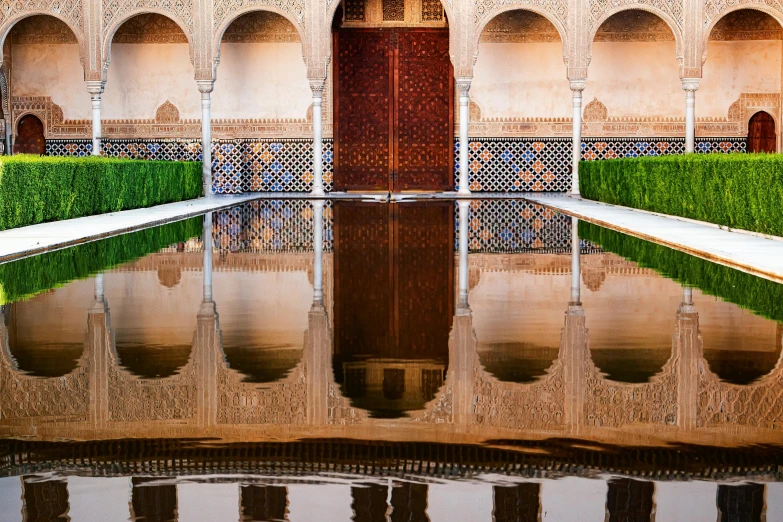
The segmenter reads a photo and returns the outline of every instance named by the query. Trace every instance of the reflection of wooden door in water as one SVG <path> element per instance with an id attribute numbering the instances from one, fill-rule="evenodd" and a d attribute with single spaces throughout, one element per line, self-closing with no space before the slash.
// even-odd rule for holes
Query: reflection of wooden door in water
<path id="1" fill-rule="evenodd" d="M 13 150 L 14 154 L 34 154 L 41 155 L 45 154 L 45 149 L 44 126 L 40 119 L 31 114 L 29 114 L 21 118 L 17 126 L 17 133 L 15 138 Z"/>
<path id="2" fill-rule="evenodd" d="M 431 397 L 440 385 L 448 356 L 448 340 L 453 314 L 453 204 L 449 202 L 386 205 L 366 203 L 338 202 L 334 210 L 334 362 L 337 381 L 342 382 L 345 373 L 347 395 L 361 397 L 376 379 L 384 382 L 377 389 L 389 401 L 410 406 L 411 380 L 414 374 L 420 399 Z"/>
<path id="3" fill-rule="evenodd" d="M 336 63 L 335 88 L 335 187 L 340 190 L 444 190 L 452 187 L 453 153 L 453 73 L 449 57 L 448 30 L 396 29 L 390 30 L 344 29 L 336 32 L 334 40 Z"/>
<path id="4" fill-rule="evenodd" d="M 753 115 L 749 121 L 748 134 L 748 152 L 763 152 L 772 153 L 776 152 L 776 135 L 774 118 L 766 112 L 760 111 Z"/>

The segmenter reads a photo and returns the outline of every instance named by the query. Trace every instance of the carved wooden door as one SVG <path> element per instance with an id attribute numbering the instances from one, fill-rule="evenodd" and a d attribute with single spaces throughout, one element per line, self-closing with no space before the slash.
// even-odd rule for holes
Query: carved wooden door
<path id="1" fill-rule="evenodd" d="M 772 153 L 776 152 L 776 139 L 775 122 L 771 115 L 763 111 L 760 111 L 752 116 L 749 122 L 748 135 L 748 152 L 763 152 Z"/>
<path id="2" fill-rule="evenodd" d="M 14 154 L 34 154 L 41 155 L 45 154 L 45 149 L 44 126 L 40 119 L 32 114 L 29 114 L 21 118 L 17 126 L 17 132 L 14 143 L 13 150 Z"/>
<path id="3" fill-rule="evenodd" d="M 452 187 L 453 153 L 453 72 L 448 51 L 448 31 L 439 29 L 341 29 L 334 34 L 336 69 L 334 86 L 335 124 L 335 175 L 334 182 L 336 190 L 444 190 Z"/>

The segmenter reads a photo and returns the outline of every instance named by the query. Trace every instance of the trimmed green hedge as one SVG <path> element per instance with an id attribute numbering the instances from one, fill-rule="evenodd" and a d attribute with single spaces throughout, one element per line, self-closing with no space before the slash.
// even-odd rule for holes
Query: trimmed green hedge
<path id="1" fill-rule="evenodd" d="M 736 304 L 757 314 L 779 322 L 783 322 L 783 285 L 724 266 L 707 261 L 676 250 L 630 236 L 583 221 L 579 221 L 579 237 L 599 245 L 605 250 L 615 253 L 644 267 L 652 269 L 666 277 L 699 289 L 704 293 L 716 296 L 723 300 Z"/>
<path id="2" fill-rule="evenodd" d="M 579 166 L 580 190 L 583 197 L 608 203 L 684 217 L 772 235 L 783 236 L 783 155 L 771 154 L 689 154 L 654 157 L 628 158 L 581 162 Z"/>
<path id="3" fill-rule="evenodd" d="M 0 304 L 4 304 L 28 299 L 42 292 L 62 286 L 76 279 L 86 278 L 121 264 L 132 261 L 171 245 L 201 235 L 203 231 L 202 218 L 197 217 L 77 246 L 0 265 Z"/>
<path id="4" fill-rule="evenodd" d="M 0 156 L 0 230 L 59 220 L 130 209 L 139 208 L 200 197 L 202 190 L 200 162 L 188 162 L 133 160 L 96 157 L 55 157 L 24 155 Z"/>

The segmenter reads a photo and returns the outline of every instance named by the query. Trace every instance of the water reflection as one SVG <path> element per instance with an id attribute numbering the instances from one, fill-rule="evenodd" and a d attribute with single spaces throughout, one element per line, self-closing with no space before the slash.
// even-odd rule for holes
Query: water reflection
<path id="1" fill-rule="evenodd" d="M 242 233 L 244 246 L 226 250 L 212 240 L 225 232 L 220 217 L 205 216 L 202 237 L 28 300 L 4 305 L 0 336 L 0 434 L 23 441 L 0 441 L 0 475 L 22 475 L 19 494 L 30 513 L 66 513 L 73 505 L 72 473 L 132 477 L 125 500 L 129 516 L 137 520 L 175 520 L 199 501 L 179 475 L 218 474 L 233 496 L 232 520 L 306 520 L 300 505 L 304 484 L 290 482 L 309 472 L 314 488 L 339 488 L 326 480 L 342 473 L 341 493 L 331 499 L 356 520 L 444 520 L 445 513 L 461 513 L 453 504 L 462 483 L 439 484 L 435 477 L 469 477 L 480 519 L 535 520 L 567 499 L 579 498 L 603 520 L 648 520 L 672 511 L 685 486 L 669 489 L 671 479 L 698 478 L 712 481 L 698 508 L 716 520 L 759 520 L 780 476 L 781 329 L 778 323 L 706 294 L 695 285 L 675 282 L 580 239 L 577 219 L 560 230 L 572 248 L 565 252 L 543 243 L 539 251 L 497 253 L 483 252 L 476 230 L 485 218 L 472 202 L 418 204 L 314 203 L 299 209 L 310 226 L 307 252 L 298 247 L 283 252 L 257 248 L 255 240 L 277 216 L 261 212 Z M 754 483 L 717 484 L 725 479 L 752 479 Z"/>

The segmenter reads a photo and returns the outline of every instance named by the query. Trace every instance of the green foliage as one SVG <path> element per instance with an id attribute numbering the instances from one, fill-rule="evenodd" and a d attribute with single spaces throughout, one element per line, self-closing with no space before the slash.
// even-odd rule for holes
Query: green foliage
<path id="1" fill-rule="evenodd" d="M 187 162 L 134 160 L 94 157 L 59 157 L 17 155 L 0 157 L 0 230 L 8 229 L 45 222 L 150 206 L 195 198 L 201 196 L 201 162 Z"/>
<path id="2" fill-rule="evenodd" d="M 644 267 L 653 269 L 664 276 L 675 280 L 683 284 L 698 288 L 704 293 L 717 296 L 723 300 L 734 303 L 757 314 L 779 322 L 783 322 L 783 285 L 724 266 L 707 261 L 676 250 L 630 236 L 580 220 L 579 225 L 579 237 L 597 244 L 605 250 L 615 253 Z"/>
<path id="3" fill-rule="evenodd" d="M 116 266 L 139 258 L 173 244 L 201 235 L 202 231 L 202 218 L 197 217 L 181 221 L 76 246 L 0 265 L 0 305 L 30 298 L 42 292 L 65 285 L 72 280 L 86 278 Z"/>
<path id="4" fill-rule="evenodd" d="M 584 161 L 579 164 L 580 190 L 583 197 L 608 203 L 700 220 L 730 227 L 779 236 L 783 236 L 783 155 L 769 154 L 690 154 L 653 157 L 627 158 L 596 161 Z"/>

